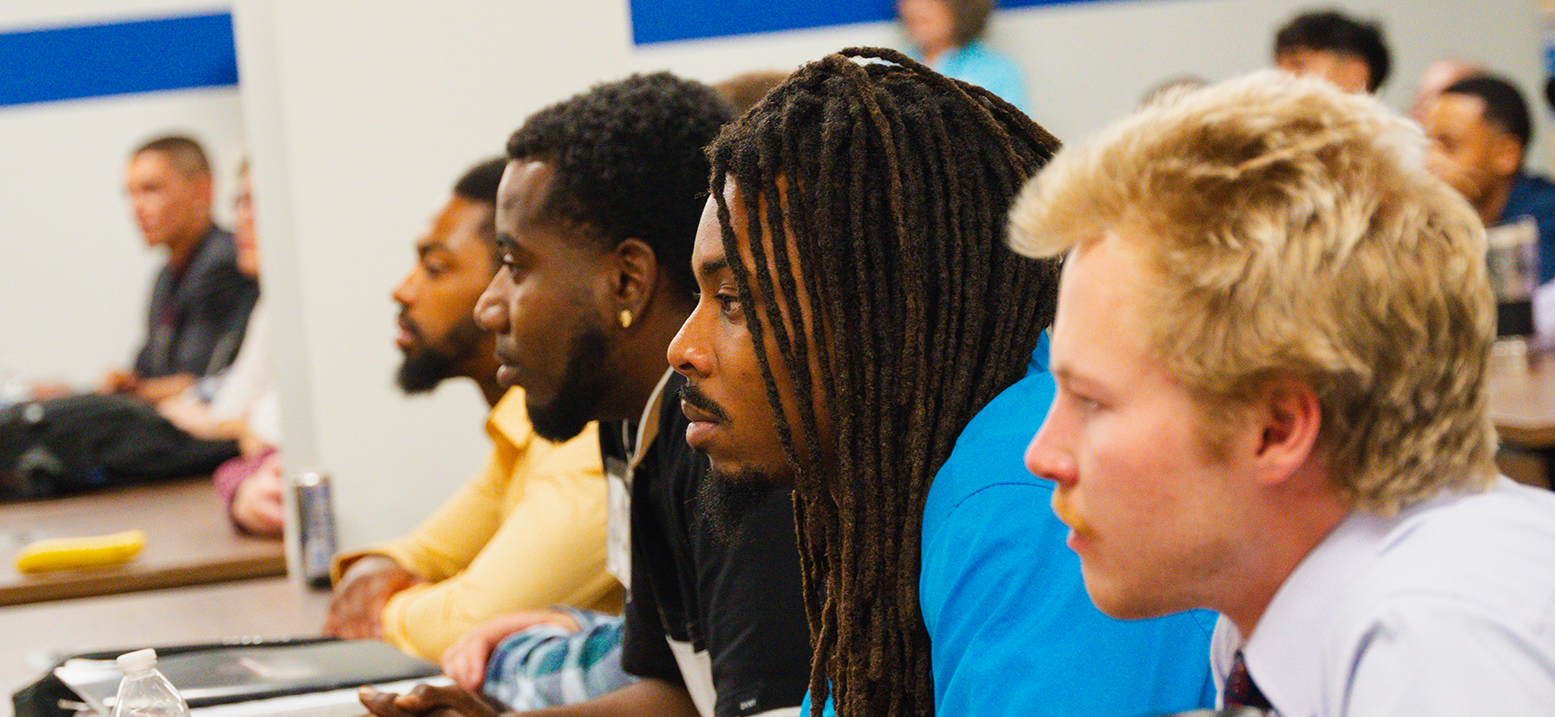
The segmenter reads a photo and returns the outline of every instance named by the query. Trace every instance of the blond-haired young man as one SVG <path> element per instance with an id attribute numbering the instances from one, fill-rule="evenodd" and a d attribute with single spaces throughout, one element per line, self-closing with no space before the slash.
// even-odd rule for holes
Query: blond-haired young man
<path id="1" fill-rule="evenodd" d="M 1201 606 L 1222 612 L 1210 654 L 1224 703 L 1270 707 L 1284 715 L 1548 715 L 1555 698 L 1555 498 L 1496 476 L 1484 376 L 1493 329 L 1493 302 L 1483 269 L 1484 232 L 1472 209 L 1424 169 L 1422 132 L 1370 100 L 1318 82 L 1263 72 L 1146 108 L 1083 146 L 1062 152 L 1026 190 L 1012 214 L 1012 243 L 1023 254 L 1067 257 L 1051 344 L 1058 396 L 1026 456 L 1031 471 L 1057 481 L 1053 508 L 1068 525 L 1092 601 L 1114 617 L 1148 617 Z"/>

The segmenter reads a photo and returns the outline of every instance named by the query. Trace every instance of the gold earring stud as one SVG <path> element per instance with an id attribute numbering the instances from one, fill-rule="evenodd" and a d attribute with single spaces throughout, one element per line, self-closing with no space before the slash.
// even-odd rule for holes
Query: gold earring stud
<path id="1" fill-rule="evenodd" d="M 632 322 L 633 318 L 631 311 L 628 309 L 623 309 L 619 315 L 620 326 L 624 329 L 629 328 Z"/>

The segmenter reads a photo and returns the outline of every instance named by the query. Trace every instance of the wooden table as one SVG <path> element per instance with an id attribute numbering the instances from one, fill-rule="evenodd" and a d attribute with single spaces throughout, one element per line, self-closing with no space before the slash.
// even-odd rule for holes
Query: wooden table
<path id="1" fill-rule="evenodd" d="M 1502 469 L 1512 474 L 1511 463 L 1534 461 L 1533 472 L 1542 474 L 1546 486 L 1555 485 L 1555 414 L 1555 357 L 1546 354 L 1535 357 L 1532 361 L 1499 358 L 1492 361 L 1489 373 L 1489 394 L 1490 412 L 1503 446 Z"/>
<path id="2" fill-rule="evenodd" d="M 329 592 L 307 589 L 284 578 L 262 579 L 39 604 L 0 608 L 0 691 L 4 692 L 0 715 L 11 713 L 10 694 L 35 680 L 60 655 L 107 649 L 136 649 L 148 646 L 215 641 L 225 638 L 249 636 L 270 637 L 317 635 L 327 610 Z"/>
<path id="3" fill-rule="evenodd" d="M 0 504 L 0 606 L 282 575 L 286 572 L 283 544 L 278 540 L 254 538 L 240 534 L 231 527 L 224 510 L 207 478 L 193 478 L 34 502 Z M 24 574 L 16 572 L 13 561 L 21 548 L 31 541 L 45 538 L 99 535 L 140 528 L 147 534 L 146 546 L 136 558 L 120 567 Z"/>
<path id="4" fill-rule="evenodd" d="M 1489 382 L 1491 415 L 1503 441 L 1525 448 L 1555 448 L 1555 358 L 1540 356 L 1525 367 L 1513 361 L 1493 362 Z"/>

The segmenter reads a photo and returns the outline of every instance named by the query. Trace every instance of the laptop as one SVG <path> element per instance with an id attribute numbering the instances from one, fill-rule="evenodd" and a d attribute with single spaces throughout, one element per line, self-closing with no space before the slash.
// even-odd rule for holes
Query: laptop
<path id="1" fill-rule="evenodd" d="M 202 708 L 294 696 L 339 692 L 344 704 L 354 705 L 350 714 L 360 714 L 362 709 L 355 697 L 355 688 L 364 685 L 386 685 L 408 681 L 409 685 L 442 673 L 436 665 L 407 655 L 392 646 L 376 640 L 328 640 L 203 646 L 192 650 L 169 649 L 165 656 L 160 649 L 157 667 L 181 693 L 193 712 Z M 54 674 L 97 712 L 110 716 L 122 674 L 112 660 L 73 658 L 54 670 Z"/>

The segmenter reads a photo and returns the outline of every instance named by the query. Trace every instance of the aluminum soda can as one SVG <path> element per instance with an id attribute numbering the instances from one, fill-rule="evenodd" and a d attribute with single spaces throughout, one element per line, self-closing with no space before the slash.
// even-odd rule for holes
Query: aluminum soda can
<path id="1" fill-rule="evenodd" d="M 329 477 L 319 472 L 311 471 L 294 475 L 291 481 L 298 528 L 299 561 L 304 581 L 312 587 L 329 587 L 331 562 L 337 546 Z"/>

